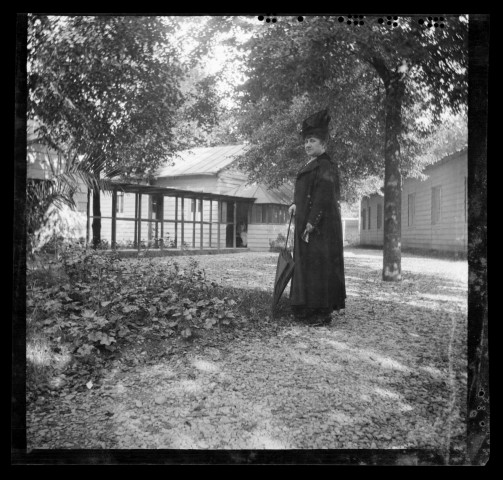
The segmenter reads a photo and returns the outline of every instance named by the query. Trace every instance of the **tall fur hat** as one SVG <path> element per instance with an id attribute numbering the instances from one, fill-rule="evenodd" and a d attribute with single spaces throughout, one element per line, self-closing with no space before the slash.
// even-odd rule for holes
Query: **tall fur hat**
<path id="1" fill-rule="evenodd" d="M 330 115 L 328 113 L 328 107 L 306 118 L 303 122 L 302 127 L 301 134 L 304 139 L 310 135 L 314 135 L 323 139 L 328 137 L 328 126 L 331 119 Z"/>

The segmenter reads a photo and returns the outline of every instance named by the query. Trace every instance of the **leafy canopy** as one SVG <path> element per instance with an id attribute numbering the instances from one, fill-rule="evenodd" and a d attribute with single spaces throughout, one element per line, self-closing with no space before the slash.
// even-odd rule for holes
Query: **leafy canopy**
<path id="1" fill-rule="evenodd" d="M 295 18 L 281 17 L 278 22 L 255 32 L 245 47 L 250 49 L 248 60 L 248 80 L 243 87 L 241 129 L 252 146 L 243 161 L 253 177 L 275 185 L 291 179 L 305 159 L 298 131 L 303 118 L 328 105 L 332 115 L 332 140 L 329 153 L 339 160 L 343 191 L 346 197 L 354 196 L 367 180 L 382 177 L 384 165 L 385 125 L 384 109 L 391 76 L 399 76 L 406 86 L 401 112 L 400 137 L 402 170 L 413 170 L 419 158 L 423 139 L 432 134 L 441 121 L 441 115 L 447 110 L 462 113 L 466 106 L 467 28 L 466 18 L 447 17 L 446 28 L 433 30 L 420 25 L 414 17 L 401 17 L 399 27 L 393 28 L 380 24 L 370 16 L 363 26 L 350 26 L 331 16 L 313 16 L 300 23 Z"/>
<path id="2" fill-rule="evenodd" d="M 79 16 L 61 17 L 30 15 L 29 30 L 28 84 L 29 90 L 28 118 L 37 120 L 40 124 L 37 134 L 42 142 L 69 156 L 84 155 L 83 161 L 91 162 L 95 171 L 109 173 L 119 167 L 126 173 L 151 171 L 176 150 L 177 140 L 172 133 L 175 115 L 183 100 L 179 87 L 184 71 L 176 55 L 176 49 L 168 40 L 169 18 L 126 16 Z"/>

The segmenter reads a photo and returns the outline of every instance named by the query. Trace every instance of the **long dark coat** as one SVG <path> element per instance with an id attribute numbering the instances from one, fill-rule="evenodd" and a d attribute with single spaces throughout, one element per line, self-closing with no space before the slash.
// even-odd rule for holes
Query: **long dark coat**
<path id="1" fill-rule="evenodd" d="M 340 189 L 337 165 L 325 152 L 298 171 L 295 187 L 294 202 L 296 206 L 294 248 L 295 267 L 291 285 L 290 302 L 293 307 L 335 310 L 345 308 L 345 300 L 346 296 L 343 254 L 343 235 L 339 201 L 340 197 Z M 309 222 L 315 229 L 310 233 L 308 244 L 300 238 Z"/>

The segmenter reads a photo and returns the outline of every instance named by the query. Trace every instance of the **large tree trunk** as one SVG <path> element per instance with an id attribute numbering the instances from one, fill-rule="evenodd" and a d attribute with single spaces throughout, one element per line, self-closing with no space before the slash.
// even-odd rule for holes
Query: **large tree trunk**
<path id="1" fill-rule="evenodd" d="M 386 88 L 385 111 L 385 167 L 384 190 L 384 226 L 383 259 L 383 273 L 382 277 L 384 281 L 401 281 L 401 204 L 402 182 L 400 167 L 400 155 L 399 136 L 401 129 L 401 109 L 405 86 L 400 74 L 390 72 Z"/>

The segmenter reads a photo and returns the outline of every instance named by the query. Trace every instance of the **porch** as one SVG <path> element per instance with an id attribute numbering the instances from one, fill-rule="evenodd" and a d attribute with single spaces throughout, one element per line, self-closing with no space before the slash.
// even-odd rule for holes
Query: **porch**
<path id="1" fill-rule="evenodd" d="M 248 207 L 256 199 L 214 193 L 200 192 L 164 187 L 137 184 L 115 183 L 108 188 L 111 195 L 111 210 L 110 215 L 93 216 L 91 204 L 92 193 L 88 190 L 86 233 L 86 243 L 90 244 L 92 236 L 92 221 L 100 217 L 102 226 L 106 223 L 109 230 L 108 238 L 112 249 L 120 251 L 125 256 L 138 254 L 142 249 L 151 256 L 210 253 L 231 253 L 235 250 L 243 252 L 248 249 L 241 245 L 239 234 L 239 215 L 242 210 L 248 211 Z M 126 215 L 118 214 L 118 197 L 124 202 L 124 194 L 128 194 L 129 199 L 134 194 L 134 207 L 125 210 Z M 129 231 L 128 242 L 117 241 L 124 237 L 119 234 L 125 230 Z M 108 202 L 101 202 L 103 213 L 107 207 Z M 191 208 L 190 213 L 186 211 L 189 204 Z"/>

